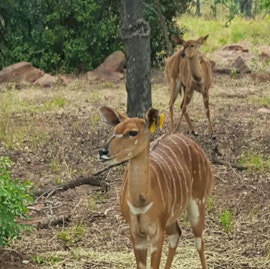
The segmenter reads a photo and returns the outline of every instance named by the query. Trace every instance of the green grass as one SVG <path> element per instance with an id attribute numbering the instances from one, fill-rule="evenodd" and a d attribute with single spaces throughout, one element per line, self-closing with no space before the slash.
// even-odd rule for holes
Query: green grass
<path id="1" fill-rule="evenodd" d="M 35 263 L 45 265 L 51 266 L 56 264 L 60 262 L 63 259 L 57 255 L 53 254 L 49 256 L 47 256 L 45 257 L 41 255 L 37 255 L 32 258 L 32 261 Z"/>
<path id="2" fill-rule="evenodd" d="M 270 157 L 266 158 L 259 154 L 257 154 L 251 151 L 249 151 L 249 152 L 241 154 L 241 155 L 238 162 L 243 165 L 248 167 L 248 170 L 252 172 L 257 172 L 262 173 L 266 171 L 270 171 Z"/>
<path id="3" fill-rule="evenodd" d="M 177 19 L 179 27 L 186 30 L 184 35 L 184 39 L 196 39 L 203 35 L 209 34 L 208 40 L 205 46 L 202 46 L 201 50 L 206 53 L 211 52 L 220 48 L 227 44 L 236 43 L 247 43 L 251 45 L 256 52 L 257 44 L 270 45 L 270 37 L 269 33 L 270 17 L 269 15 L 264 17 L 263 19 L 259 18 L 252 20 L 246 20 L 245 18 L 239 17 L 234 18 L 229 26 L 225 28 L 226 19 L 219 16 L 217 19 L 206 19 L 203 17 L 199 17 L 187 15 L 184 15 Z"/>
<path id="4" fill-rule="evenodd" d="M 69 246 L 70 247 L 74 245 L 77 240 L 81 237 L 82 237 L 85 232 L 85 227 L 81 224 L 77 224 L 75 225 L 70 227 L 64 228 L 60 231 L 58 232 L 57 237 L 65 246 Z"/>
<path id="5" fill-rule="evenodd" d="M 264 96 L 260 97 L 256 96 L 254 97 L 249 97 L 248 99 L 248 103 L 252 105 L 257 105 L 265 107 L 270 107 L 270 96 Z"/>

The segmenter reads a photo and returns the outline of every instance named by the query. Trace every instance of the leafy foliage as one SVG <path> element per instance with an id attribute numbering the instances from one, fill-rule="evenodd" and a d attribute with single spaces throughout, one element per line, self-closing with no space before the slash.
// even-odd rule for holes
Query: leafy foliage
<path id="1" fill-rule="evenodd" d="M 159 55 L 163 56 L 163 57 L 167 56 L 170 52 L 166 46 L 165 39 L 165 35 L 162 23 L 157 5 L 157 0 L 144 0 L 144 16 L 150 25 L 151 31 L 151 59 L 154 65 L 158 65 L 161 59 L 163 63 L 163 58 L 159 59 Z M 180 29 L 176 23 L 175 18 L 181 14 L 185 13 L 192 5 L 192 0 L 176 0 L 172 1 L 164 0 L 159 0 L 161 8 L 161 13 L 164 18 L 166 26 L 168 30 L 169 38 L 173 34 L 182 35 L 185 30 L 184 27 Z"/>
<path id="2" fill-rule="evenodd" d="M 10 173 L 9 169 L 12 163 L 8 157 L 2 157 L 1 155 L 0 160 L 0 247 L 4 246 L 8 244 L 10 240 L 18 236 L 23 230 L 28 231 L 30 230 L 30 226 L 18 223 L 17 221 L 23 219 L 29 219 L 28 210 L 25 203 L 32 203 L 32 198 L 28 192 L 29 182 L 25 182 L 21 184 L 16 180 L 11 180 Z"/>
<path id="3" fill-rule="evenodd" d="M 109 54 L 118 49 L 124 49 L 120 35 L 120 0 L 116 1 L 106 0 L 99 1 L 91 0 L 79 0 L 75 1 L 65 0 L 49 1 L 35 0 L 22 0 L 14 1 L 8 0 L 0 3 L 0 60 L 2 67 L 4 67 L 19 61 L 26 61 L 30 62 L 35 66 L 47 72 L 82 72 L 90 70 L 99 65 Z M 149 22 L 152 30 L 151 39 L 151 43 L 152 61 L 154 61 L 157 55 L 166 48 L 164 34 L 157 9 L 156 0 L 145 0 L 143 7 L 145 19 Z M 184 12 L 193 0 L 176 0 L 172 1 L 164 0 L 160 0 L 161 8 L 161 12 L 165 18 L 166 23 L 170 33 L 180 33 L 173 20 L 176 15 Z"/>
<path id="4" fill-rule="evenodd" d="M 5 1 L 0 3 L 0 34 L 2 41 L 0 41 L 0 61 L 3 67 L 18 61 L 29 61 L 35 66 L 48 72 L 59 71 L 63 72 L 84 71 L 89 70 L 97 66 L 109 54 L 117 49 L 122 48 L 121 41 L 119 34 L 119 11 L 116 4 L 111 4 L 109 0 L 98 1 L 92 0 L 81 0 L 73 1 L 65 0 L 49 1 L 35 0 L 19 0 L 17 1 Z M 111 8 L 104 8 L 107 6 Z"/>

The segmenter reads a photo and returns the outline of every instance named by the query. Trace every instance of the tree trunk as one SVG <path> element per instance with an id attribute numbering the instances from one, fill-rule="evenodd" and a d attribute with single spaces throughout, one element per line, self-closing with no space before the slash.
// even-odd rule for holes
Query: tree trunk
<path id="1" fill-rule="evenodd" d="M 121 9 L 122 21 L 121 34 L 125 46 L 126 56 L 126 64 L 127 70 L 126 77 L 127 103 L 127 115 L 130 117 L 143 117 L 144 113 L 152 106 L 150 74 L 151 63 L 150 54 L 150 29 L 149 25 L 142 17 L 142 0 L 121 0 L 122 5 Z"/>
<path id="2" fill-rule="evenodd" d="M 201 11 L 200 7 L 201 5 L 200 4 L 200 0 L 196 0 L 196 14 L 195 12 L 196 16 L 200 16 L 201 15 Z"/>

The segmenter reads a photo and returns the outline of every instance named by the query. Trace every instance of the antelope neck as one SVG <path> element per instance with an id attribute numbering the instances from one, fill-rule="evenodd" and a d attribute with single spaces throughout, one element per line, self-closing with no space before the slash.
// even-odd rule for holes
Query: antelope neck
<path id="1" fill-rule="evenodd" d="M 149 164 L 149 144 L 148 147 L 142 152 L 136 156 L 129 160 L 128 171 L 128 175 L 127 173 L 128 179 L 128 200 L 130 204 L 134 207 L 139 208 L 146 207 L 151 201 L 149 196 L 151 185 L 150 187 Z"/>
<path id="2" fill-rule="evenodd" d="M 197 54 L 192 57 L 188 59 L 188 62 L 190 69 L 192 77 L 197 83 L 202 83 L 202 78 L 200 64 L 199 58 Z"/>

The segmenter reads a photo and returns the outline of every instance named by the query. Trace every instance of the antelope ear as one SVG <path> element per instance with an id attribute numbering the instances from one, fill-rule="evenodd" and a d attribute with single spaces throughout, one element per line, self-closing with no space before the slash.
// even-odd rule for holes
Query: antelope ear
<path id="1" fill-rule="evenodd" d="M 203 36 L 198 39 L 198 43 L 201 45 L 204 45 L 205 44 L 207 40 L 209 35 L 205 35 L 207 36 Z"/>
<path id="2" fill-rule="evenodd" d="M 173 34 L 171 35 L 171 39 L 174 43 L 174 44 L 178 45 L 182 45 L 186 42 L 184 40 L 177 35 Z"/>
<path id="3" fill-rule="evenodd" d="M 153 108 L 150 108 L 146 114 L 145 119 L 148 125 L 149 130 L 152 134 L 154 132 L 156 127 L 157 127 L 161 128 L 164 122 L 164 114 L 159 114 L 158 110 Z"/>
<path id="4" fill-rule="evenodd" d="M 101 106 L 103 107 L 99 108 L 99 112 L 100 114 L 107 124 L 114 126 L 115 126 L 121 122 L 122 121 L 128 118 L 123 114 L 112 109 L 112 108 L 105 106 Z"/>

